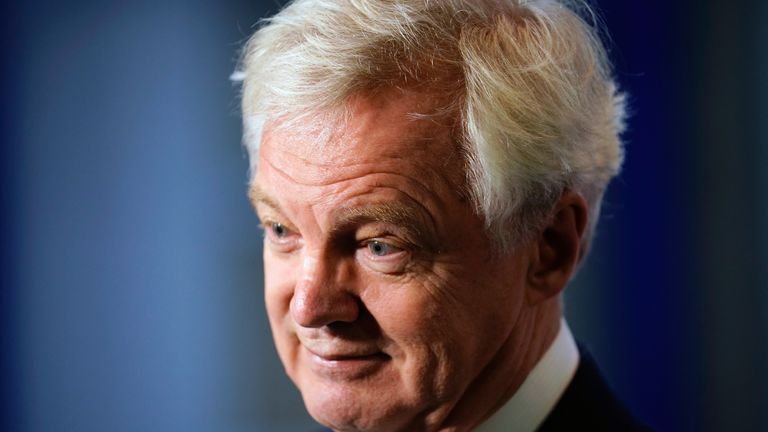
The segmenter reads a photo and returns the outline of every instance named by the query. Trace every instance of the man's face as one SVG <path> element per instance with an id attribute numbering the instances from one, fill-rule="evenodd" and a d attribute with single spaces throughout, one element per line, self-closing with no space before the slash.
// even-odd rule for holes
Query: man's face
<path id="1" fill-rule="evenodd" d="M 460 192 L 465 176 L 461 155 L 452 138 L 452 130 L 447 119 L 415 119 L 407 114 L 434 109 L 422 94 L 394 92 L 387 97 L 354 99 L 348 122 L 324 121 L 321 116 L 290 129 L 266 125 L 251 194 L 265 230 L 264 256 L 266 305 L 276 346 L 288 374 L 300 390 L 311 416 L 336 429 L 379 430 L 419 430 L 444 421 L 449 412 L 494 379 L 489 365 L 509 360 L 507 347 L 523 302 L 527 258 L 521 253 L 511 256 L 495 256 L 481 220 L 472 210 L 472 203 Z"/>

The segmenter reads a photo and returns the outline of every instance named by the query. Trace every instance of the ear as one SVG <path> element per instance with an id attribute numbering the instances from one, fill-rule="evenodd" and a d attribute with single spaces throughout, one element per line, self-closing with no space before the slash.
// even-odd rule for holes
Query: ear
<path id="1" fill-rule="evenodd" d="M 573 191 L 566 189 L 553 208 L 550 219 L 537 238 L 533 240 L 533 251 L 527 276 L 527 290 L 526 295 L 529 304 L 535 304 L 557 295 L 562 291 L 570 279 L 581 256 L 581 241 L 584 234 L 588 216 L 587 203 L 581 195 Z"/>

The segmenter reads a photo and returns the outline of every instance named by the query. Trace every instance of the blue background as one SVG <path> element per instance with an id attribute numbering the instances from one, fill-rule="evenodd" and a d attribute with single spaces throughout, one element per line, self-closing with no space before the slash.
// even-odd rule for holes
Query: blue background
<path id="1" fill-rule="evenodd" d="M 313 427 L 274 353 L 262 302 L 260 232 L 245 196 L 247 161 L 241 146 L 237 90 L 228 80 L 241 45 L 259 18 L 280 8 L 276 2 L 231 0 L 61 1 L 3 2 L 0 11 L 0 95 L 2 263 L 0 301 L 0 431 L 306 431 Z M 623 174 L 610 186 L 593 255 L 566 294 L 567 315 L 576 336 L 589 347 L 618 393 L 638 416 L 661 431 L 768 430 L 768 120 L 768 2 L 702 0 L 623 2 L 605 0 L 599 5 L 612 37 L 611 51 L 620 84 L 629 92 L 632 115 L 626 138 L 628 155 Z"/>

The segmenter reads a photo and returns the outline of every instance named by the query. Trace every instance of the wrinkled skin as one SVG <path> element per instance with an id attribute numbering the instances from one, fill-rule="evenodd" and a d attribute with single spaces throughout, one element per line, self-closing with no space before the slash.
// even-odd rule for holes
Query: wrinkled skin
<path id="1" fill-rule="evenodd" d="M 429 111 L 435 104 L 417 93 L 402 92 L 381 97 L 354 99 L 346 123 L 334 115 L 316 116 L 298 126 L 279 128 L 277 123 L 266 123 L 251 195 L 265 231 L 264 261 L 267 310 L 277 349 L 288 374 L 298 387 L 312 417 L 336 430 L 394 431 L 437 430 L 467 430 L 482 421 L 511 396 L 556 333 L 559 314 L 557 295 L 562 286 L 538 298 L 532 295 L 532 269 L 537 265 L 542 248 L 532 241 L 507 254 L 492 254 L 492 245 L 483 228 L 483 222 L 460 191 L 465 177 L 461 156 L 452 139 L 451 120 L 446 118 L 415 119 L 407 113 Z"/>

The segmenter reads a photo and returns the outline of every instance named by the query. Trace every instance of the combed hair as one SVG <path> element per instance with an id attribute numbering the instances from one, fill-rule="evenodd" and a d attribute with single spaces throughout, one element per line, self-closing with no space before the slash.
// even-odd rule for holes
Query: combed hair
<path id="1" fill-rule="evenodd" d="M 559 196 L 567 187 L 581 194 L 589 205 L 589 222 L 582 249 L 586 250 L 599 214 L 603 192 L 611 178 L 618 173 L 623 157 L 620 135 L 624 126 L 624 96 L 617 90 L 593 13 L 584 3 L 543 0 L 294 0 L 275 16 L 264 20 L 246 45 L 235 79 L 243 78 L 242 99 L 246 133 L 244 138 L 254 170 L 262 126 L 269 119 L 294 118 L 344 106 L 353 95 L 403 88 L 448 95 L 452 103 L 442 110 L 454 113 L 461 123 L 456 141 L 466 158 L 467 189 L 491 236 L 503 250 L 541 229 Z"/>

